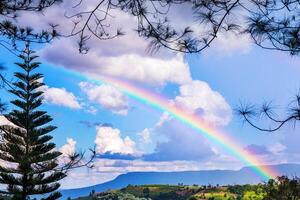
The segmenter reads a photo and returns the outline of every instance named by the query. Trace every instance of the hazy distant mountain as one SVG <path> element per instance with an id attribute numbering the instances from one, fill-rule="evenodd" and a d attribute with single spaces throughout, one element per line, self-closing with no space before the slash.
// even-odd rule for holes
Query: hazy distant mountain
<path id="1" fill-rule="evenodd" d="M 238 184 L 253 184 L 258 183 L 263 181 L 261 177 L 256 174 L 250 167 L 246 167 L 237 171 L 231 170 L 214 170 L 196 171 L 174 172 L 134 172 L 118 176 L 117 178 L 111 181 L 104 183 L 84 188 L 63 190 L 61 191 L 63 195 L 63 199 L 67 199 L 68 196 L 72 198 L 82 196 L 87 196 L 93 189 L 97 192 L 105 191 L 111 189 L 117 189 L 125 187 L 130 184 L 133 185 L 156 184 L 166 184 L 177 185 L 178 183 L 182 183 L 186 185 L 198 184 L 199 185 L 206 185 L 210 184 L 214 185 L 219 184 L 219 185 Z M 271 166 L 277 170 L 280 174 L 290 176 L 300 176 L 300 164 L 280 164 L 282 165 Z"/>

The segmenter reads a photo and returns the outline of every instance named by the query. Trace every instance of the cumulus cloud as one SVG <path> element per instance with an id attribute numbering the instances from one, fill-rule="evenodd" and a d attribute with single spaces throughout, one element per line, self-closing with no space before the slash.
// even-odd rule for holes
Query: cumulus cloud
<path id="1" fill-rule="evenodd" d="M 98 111 L 95 107 L 91 106 L 89 106 L 86 108 L 86 112 L 87 112 L 93 115 L 96 115 L 97 111 Z"/>
<path id="2" fill-rule="evenodd" d="M 280 143 L 275 143 L 275 144 L 269 147 L 269 151 L 273 153 L 273 154 L 277 154 L 281 153 L 288 148 L 284 145 Z"/>
<path id="3" fill-rule="evenodd" d="M 188 64 L 184 62 L 183 56 L 177 56 L 170 58 L 158 58 L 145 55 L 140 55 L 129 51 L 119 55 L 99 55 L 99 52 L 91 51 L 86 55 L 78 54 L 75 44 L 70 41 L 58 41 L 60 42 L 55 42 L 50 46 L 45 47 L 42 51 L 42 57 L 48 61 L 60 66 L 63 66 L 70 69 L 80 71 L 98 78 L 102 76 L 111 76 L 123 78 L 150 84 L 153 85 L 163 85 L 169 82 L 172 83 L 181 84 L 189 82 L 191 78 Z M 57 53 L 63 48 L 64 53 Z M 99 44 L 99 48 L 103 48 L 103 46 Z"/>
<path id="4" fill-rule="evenodd" d="M 97 42 L 97 38 L 93 37 L 88 42 L 92 51 L 99 52 L 99 54 L 103 54 L 116 56 L 118 55 L 127 54 L 128 52 L 141 55 L 146 55 L 146 51 L 149 42 L 141 37 L 139 37 L 135 30 L 137 29 L 137 19 L 119 10 L 115 9 L 116 10 L 111 10 L 107 19 L 110 26 L 107 30 L 108 33 L 115 32 L 119 27 L 126 33 L 125 36 L 112 40 Z M 64 34 L 67 34 L 71 32 L 74 26 L 73 21 L 65 17 L 66 14 L 70 16 L 80 11 L 89 10 L 97 5 L 97 2 L 93 1 L 86 1 L 82 3 L 74 9 L 74 2 L 70 1 L 65 1 L 58 6 L 52 6 L 42 13 L 33 13 L 23 12 L 23 14 L 17 19 L 20 24 L 32 26 L 40 28 L 45 28 L 49 27 L 49 24 L 59 24 L 57 29 Z M 230 54 L 243 52 L 248 48 L 250 41 L 249 36 L 231 33 L 223 31 L 218 36 L 212 44 L 213 48 L 224 54 Z M 182 9 L 182 5 L 178 6 L 173 6 L 169 11 L 169 15 L 171 19 L 171 24 L 177 28 L 182 29 L 187 26 L 192 28 L 195 36 L 201 36 L 207 29 L 206 27 L 195 22 L 194 17 L 188 6 Z M 239 25 L 245 23 L 243 19 L 232 16 L 231 19 L 238 20 Z M 82 15 L 81 17 L 82 21 L 86 20 L 87 15 Z M 164 57 L 171 54 L 167 53 L 162 49 Z M 100 44 L 102 48 L 96 47 Z"/>
<path id="5" fill-rule="evenodd" d="M 161 139 L 157 142 L 152 153 L 143 154 L 143 159 L 147 161 L 164 161 L 183 160 L 190 161 L 195 160 L 200 161 L 206 161 L 223 155 L 219 152 L 206 140 L 206 138 L 197 133 L 193 130 L 174 119 L 166 112 L 161 115 L 159 120 L 152 129 L 145 129 L 143 134 L 139 133 L 138 135 L 148 137 L 148 133 L 153 132 Z M 175 104 L 177 106 L 181 107 L 188 112 L 195 114 L 214 125 L 218 126 L 222 125 L 226 125 L 230 122 L 232 114 L 232 110 L 222 95 L 217 92 L 212 90 L 207 83 L 198 80 L 194 80 L 187 84 L 184 84 L 179 87 L 179 93 L 171 103 Z"/>
<path id="6" fill-rule="evenodd" d="M 160 117 L 159 121 L 156 123 L 155 127 L 158 128 L 162 126 L 165 122 L 170 120 L 171 118 L 168 112 L 164 112 Z"/>
<path id="7" fill-rule="evenodd" d="M 13 125 L 10 121 L 6 120 L 8 119 L 2 115 L 0 115 L 0 126 L 3 125 Z"/>
<path id="8" fill-rule="evenodd" d="M 151 137 L 151 133 L 149 129 L 147 128 L 146 127 L 143 131 L 138 133 L 138 135 L 140 138 L 141 143 L 146 144 L 150 143 L 152 142 Z"/>
<path id="9" fill-rule="evenodd" d="M 195 161 L 203 161 L 211 158 L 216 155 L 215 151 L 209 143 L 204 137 L 199 134 L 195 133 L 195 131 L 185 126 L 173 119 L 172 120 L 165 122 L 162 126 L 155 129 L 155 132 L 159 135 L 163 136 L 167 139 L 163 141 L 158 141 L 155 148 L 153 153 L 143 155 L 143 159 L 147 161 L 172 161 L 176 160 Z"/>
<path id="10" fill-rule="evenodd" d="M 126 96 L 124 94 L 114 87 L 110 85 L 104 84 L 98 86 L 87 82 L 80 82 L 79 85 L 81 89 L 87 96 L 90 101 L 94 102 L 99 104 L 105 108 L 110 110 L 114 113 L 122 115 L 126 115 L 128 111 L 128 100 Z"/>
<path id="11" fill-rule="evenodd" d="M 58 66 L 62 66 L 66 68 L 78 71 L 97 78 L 108 75 L 132 80 L 155 85 L 163 85 L 168 83 L 183 84 L 190 82 L 192 80 L 188 64 L 184 60 L 184 56 L 176 54 L 163 48 L 154 55 L 147 53 L 149 42 L 136 34 L 137 22 L 136 18 L 121 11 L 117 10 L 112 10 L 110 14 L 108 22 L 111 25 L 109 29 L 113 31 L 120 27 L 126 33 L 124 36 L 110 40 L 100 40 L 92 36 L 87 42 L 90 49 L 88 54 L 84 55 L 78 53 L 78 49 L 77 38 L 63 38 L 54 41 L 41 50 L 41 57 L 45 60 Z M 94 1 L 86 1 L 75 8 L 72 2 L 64 2 L 59 6 L 54 6 L 48 9 L 42 14 L 24 12 L 19 19 L 19 23 L 44 28 L 51 24 L 56 24 L 59 22 L 58 30 L 65 34 L 69 34 L 72 30 L 74 25 L 72 21 L 64 16 L 66 14 L 71 15 L 81 10 L 88 10 L 96 5 Z M 246 52 L 249 48 L 248 42 L 249 38 L 246 36 L 238 36 L 232 33 L 219 35 L 212 45 L 219 53 L 228 54 L 239 52 Z M 196 35 L 201 35 L 198 32 L 204 29 L 194 22 L 189 9 L 182 10 L 175 9 L 170 14 L 176 27 L 192 26 Z M 81 17 L 84 21 L 84 16 Z"/>
<path id="12" fill-rule="evenodd" d="M 60 148 L 59 150 L 63 155 L 64 156 L 69 156 L 74 154 L 76 149 L 76 144 L 77 142 L 72 138 L 67 138 L 67 143 Z"/>
<path id="13" fill-rule="evenodd" d="M 221 36 L 221 39 L 217 39 L 215 45 L 219 48 L 215 48 L 218 49 L 219 53 L 222 51 L 223 53 L 232 55 L 233 54 L 237 52 L 244 54 L 248 53 L 250 51 L 251 47 L 251 42 L 252 42 L 249 35 L 247 34 L 242 34 L 244 35 L 238 34 L 233 33 L 235 32 L 226 32 L 228 33 L 223 33 L 223 36 Z"/>
<path id="14" fill-rule="evenodd" d="M 246 54 L 251 51 L 252 42 L 250 36 L 247 34 L 237 34 L 233 32 L 228 32 L 224 33 L 224 32 L 219 34 L 219 35 L 212 44 L 210 48 L 206 51 L 203 53 L 207 56 L 217 56 L 215 55 L 222 56 L 228 56 L 240 54 Z"/>
<path id="15" fill-rule="evenodd" d="M 184 60 L 183 55 L 177 55 L 168 51 L 163 49 L 154 55 L 147 53 L 148 42 L 136 33 L 136 18 L 119 10 L 112 10 L 109 16 L 110 29 L 115 30 L 121 26 L 126 35 L 110 40 L 102 40 L 92 37 L 86 44 L 90 47 L 89 54 L 83 55 L 78 53 L 78 49 L 77 38 L 63 38 L 54 41 L 41 50 L 41 57 L 47 61 L 56 65 L 81 72 L 98 77 L 106 75 L 120 77 L 132 80 L 146 82 L 155 85 L 163 85 L 169 82 L 178 84 L 182 84 L 191 80 L 190 70 L 188 65 Z M 72 10 L 76 13 L 76 9 L 72 8 L 72 3 L 63 2 L 60 6 L 54 6 L 48 9 L 41 15 L 34 13 L 24 13 L 19 19 L 19 23 L 30 25 L 36 27 L 46 27 L 50 24 L 56 24 L 59 22 L 58 30 L 66 34 L 70 33 L 74 26 L 73 22 L 65 17 L 65 13 L 72 15 Z M 87 10 L 96 5 L 91 1 L 86 1 L 79 6 L 78 10 Z"/>
<path id="16" fill-rule="evenodd" d="M 58 158 L 58 162 L 61 164 L 66 164 L 70 162 L 70 156 L 73 156 L 76 151 L 76 144 L 77 142 L 72 138 L 67 138 L 67 143 L 60 147 L 58 151 L 62 153 L 62 155 Z"/>
<path id="17" fill-rule="evenodd" d="M 95 145 L 96 143 L 96 150 L 98 154 L 104 154 L 108 153 L 115 154 L 125 154 L 135 155 L 139 153 L 136 149 L 136 144 L 131 138 L 127 136 L 124 138 L 121 137 L 120 129 L 116 129 L 111 127 L 99 127 L 99 125 L 96 129 L 97 133 L 96 134 Z"/>
<path id="18" fill-rule="evenodd" d="M 18 126 L 17 126 L 8 120 L 5 116 L 1 115 L 0 116 L 0 126 L 6 125 L 16 127 L 14 128 L 18 128 Z"/>
<path id="19" fill-rule="evenodd" d="M 251 50 L 252 44 L 252 40 L 250 35 L 248 34 L 240 34 L 239 31 L 231 31 L 219 30 L 217 36 L 209 46 L 209 48 L 206 48 L 203 52 L 202 56 L 203 55 L 210 57 L 214 57 L 219 56 L 224 57 L 228 56 L 246 54 L 250 52 Z M 210 27 L 203 24 L 196 23 L 194 22 L 190 27 L 194 30 L 193 35 L 196 37 L 203 36 L 207 35 L 207 32 L 209 32 Z M 242 26 L 246 26 L 246 23 L 245 18 L 237 17 L 233 15 L 230 18 L 236 23 L 241 25 Z M 240 13 L 237 15 L 244 15 L 245 17 L 245 13 Z M 193 21 L 192 17 L 191 19 L 190 17 L 189 21 Z"/>
<path id="20" fill-rule="evenodd" d="M 187 83 L 191 80 L 189 68 L 187 64 L 183 60 L 183 56 L 178 56 L 167 60 L 148 57 L 143 57 L 132 54 L 130 55 L 124 55 L 117 58 L 106 58 L 107 65 L 102 67 L 102 71 L 106 74 L 115 76 L 120 77 L 124 77 L 129 79 L 156 85 L 162 85 L 167 82 L 181 84 Z M 127 69 L 130 68 L 130 70 Z"/>
<path id="21" fill-rule="evenodd" d="M 180 93 L 179 95 L 175 97 L 174 103 L 179 106 L 190 112 L 200 116 L 205 120 L 215 125 L 219 125 L 223 126 L 228 124 L 230 121 L 232 116 L 232 112 L 231 108 L 224 98 L 221 94 L 211 89 L 209 85 L 205 82 L 197 80 L 195 80 L 187 84 L 181 85 L 179 89 Z"/>
<path id="22" fill-rule="evenodd" d="M 68 92 L 65 88 L 59 88 L 44 86 L 42 89 L 44 93 L 43 95 L 44 99 L 47 103 L 63 106 L 73 109 L 80 109 L 81 107 L 81 106 L 74 94 L 72 92 Z"/>

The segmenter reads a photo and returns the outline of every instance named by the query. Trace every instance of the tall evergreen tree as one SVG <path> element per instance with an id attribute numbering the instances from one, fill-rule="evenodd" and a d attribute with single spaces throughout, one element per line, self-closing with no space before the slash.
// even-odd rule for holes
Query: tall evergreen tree
<path id="1" fill-rule="evenodd" d="M 55 150 L 55 144 L 49 141 L 53 138 L 48 133 L 57 128 L 55 126 L 47 125 L 53 119 L 44 111 L 37 110 L 42 104 L 42 92 L 41 88 L 44 84 L 39 81 L 44 75 L 32 72 L 41 64 L 33 61 L 38 57 L 27 47 L 19 57 L 23 62 L 15 64 L 20 67 L 21 71 L 14 74 L 17 79 L 13 84 L 15 88 L 9 91 L 16 96 L 16 99 L 10 102 L 16 107 L 10 113 L 5 116 L 11 124 L 0 126 L 2 139 L 0 143 L 0 159 L 6 162 L 0 165 L 0 183 L 7 185 L 7 189 L 0 192 L 13 196 L 12 197 L 13 200 L 25 200 L 30 199 L 31 195 L 39 195 L 43 194 L 43 200 L 51 200 L 58 199 L 61 195 L 57 190 L 61 185 L 57 182 L 66 176 L 65 172 L 58 170 L 58 157 L 62 154 Z"/>

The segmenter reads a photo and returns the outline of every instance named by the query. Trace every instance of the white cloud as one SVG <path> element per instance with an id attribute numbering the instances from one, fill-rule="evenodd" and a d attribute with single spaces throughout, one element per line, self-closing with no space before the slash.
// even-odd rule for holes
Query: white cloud
<path id="1" fill-rule="evenodd" d="M 92 37 L 86 42 L 90 48 L 89 53 L 85 55 L 79 54 L 78 50 L 77 37 L 69 38 L 61 38 L 58 40 L 54 40 L 51 44 L 47 44 L 40 52 L 43 59 L 58 66 L 62 66 L 71 69 L 90 75 L 97 76 L 106 75 L 120 77 L 127 79 L 144 82 L 155 85 L 163 85 L 169 82 L 177 84 L 182 84 L 191 80 L 190 70 L 188 65 L 184 60 L 183 55 L 178 55 L 168 50 L 164 49 L 154 54 L 147 53 L 148 42 L 137 34 L 135 30 L 137 25 L 136 18 L 119 10 L 112 10 L 108 18 L 111 25 L 109 29 L 113 31 L 120 27 L 126 35 L 110 40 L 102 40 Z M 72 30 L 74 25 L 72 21 L 65 17 L 65 13 L 72 15 L 77 10 L 88 10 L 95 5 L 93 1 L 85 1 L 77 9 L 72 8 L 72 3 L 63 2 L 60 6 L 54 6 L 46 10 L 42 15 L 34 13 L 24 13 L 18 19 L 19 23 L 42 28 L 47 28 L 49 24 L 56 24 L 59 22 L 58 30 L 67 36 Z"/>
<path id="2" fill-rule="evenodd" d="M 106 23 L 110 24 L 109 29 L 107 26 L 107 32 L 111 33 L 116 31 L 118 28 L 122 28 L 122 30 L 126 35 L 112 40 L 106 40 L 100 41 L 93 37 L 88 41 L 88 45 L 91 47 L 91 51 L 96 52 L 100 55 L 106 55 L 115 57 L 126 54 L 147 55 L 146 50 L 149 44 L 150 43 L 133 31 L 137 29 L 137 19 L 134 17 L 119 10 L 111 10 Z M 95 7 L 95 1 L 86 1 L 81 3 L 78 7 L 74 8 L 74 3 L 65 1 L 58 6 L 52 6 L 41 14 L 42 13 L 35 13 L 23 12 L 18 19 L 19 24 L 27 25 L 44 29 L 48 28 L 50 24 L 56 24 L 59 22 L 59 26 L 56 28 L 63 34 L 69 34 L 72 30 L 74 26 L 73 21 L 65 17 L 65 14 L 70 15 L 77 13 L 79 11 L 89 10 Z M 249 52 L 251 41 L 250 37 L 246 35 L 237 34 L 230 32 L 222 31 L 208 49 L 223 55 Z M 182 9 L 182 6 L 173 6 L 169 11 L 169 17 L 174 20 L 170 21 L 173 26 L 180 29 L 184 29 L 184 27 L 189 26 L 193 31 L 195 37 L 200 37 L 204 35 L 204 31 L 208 31 L 207 26 L 195 22 L 193 15 L 189 7 Z M 239 16 L 246 14 L 238 11 L 236 16 L 232 15 L 230 18 L 239 24 L 245 24 L 245 18 L 235 17 Z M 154 56 L 158 57 L 160 53 L 166 57 L 173 57 L 169 50 L 162 49 L 159 53 Z M 82 15 L 81 18 L 85 22 L 87 15 Z M 68 40 L 66 39 L 61 39 L 59 43 Z M 62 49 L 56 48 L 61 51 L 66 49 Z M 78 29 L 81 28 L 79 24 Z M 77 38 L 72 40 L 77 40 Z"/>
<path id="3" fill-rule="evenodd" d="M 102 154 L 108 153 L 117 154 L 126 154 L 135 155 L 138 153 L 136 149 L 136 145 L 134 141 L 130 139 L 131 138 L 127 136 L 123 139 L 121 136 L 120 131 L 119 129 L 115 129 L 111 127 L 99 127 L 99 125 L 96 129 L 97 133 L 96 134 L 95 145 L 96 143 L 96 149 L 97 153 Z"/>
<path id="4" fill-rule="evenodd" d="M 0 116 L 0 126 L 5 125 L 13 126 L 14 127 L 19 127 L 17 126 L 8 120 L 5 116 L 1 115 Z"/>
<path id="5" fill-rule="evenodd" d="M 227 56 L 246 54 L 250 52 L 251 50 L 252 44 L 252 40 L 249 34 L 240 34 L 239 31 L 231 31 L 229 32 L 224 30 L 220 30 L 217 35 L 217 36 L 212 42 L 209 47 L 204 50 L 202 55 L 214 57 L 218 56 L 222 57 Z M 210 26 L 206 26 L 205 24 L 194 23 L 190 26 L 194 31 L 193 35 L 196 37 L 207 36 L 207 31 L 208 33 L 211 28 Z M 230 19 L 234 21 L 238 24 L 245 27 L 246 23 L 245 18 L 237 17 L 233 15 L 232 15 Z M 240 15 L 245 16 L 245 13 L 240 13 L 237 15 L 242 16 Z M 193 19 L 189 19 L 189 21 L 193 21 Z"/>
<path id="6" fill-rule="evenodd" d="M 0 115 L 0 126 L 3 125 L 13 125 L 11 122 L 6 119 L 7 118 L 2 115 Z"/>
<path id="7" fill-rule="evenodd" d="M 111 55 L 99 55 L 99 51 L 101 52 L 103 47 L 101 44 L 93 50 L 92 50 L 86 55 L 78 54 L 75 44 L 70 41 L 61 40 L 63 41 L 56 41 L 51 45 L 49 45 L 42 50 L 42 57 L 47 60 L 57 65 L 61 65 L 67 68 L 79 71 L 93 76 L 97 78 L 101 76 L 109 76 L 118 77 L 141 82 L 153 85 L 163 85 L 167 83 L 183 84 L 191 81 L 191 76 L 188 64 L 185 63 L 182 55 L 175 56 L 171 58 L 159 58 L 148 55 L 140 55 L 129 50 L 128 52 L 123 52 L 123 54 Z M 58 52 L 63 49 L 63 54 Z"/>
<path id="8" fill-rule="evenodd" d="M 169 50 L 163 48 L 158 52 L 154 54 L 147 53 L 148 41 L 141 37 L 134 31 L 137 27 L 137 18 L 118 10 L 112 10 L 107 18 L 110 25 L 108 32 L 114 31 L 121 26 L 126 35 L 110 40 L 100 40 L 92 36 L 87 42 L 90 49 L 88 54 L 82 55 L 78 53 L 77 37 L 69 38 L 62 38 L 54 41 L 41 50 L 41 57 L 47 61 L 56 65 L 77 71 L 96 78 L 103 76 L 114 76 L 150 84 L 162 86 L 168 83 L 185 84 L 192 80 L 188 64 L 184 60 L 184 55 L 177 55 Z M 88 10 L 96 5 L 94 1 L 85 1 L 80 6 L 73 8 L 74 4 L 69 2 L 64 2 L 59 6 L 54 6 L 48 9 L 42 14 L 24 12 L 18 20 L 21 24 L 25 24 L 36 27 L 45 28 L 50 24 L 56 24 L 59 22 L 58 30 L 66 35 L 70 33 L 74 26 L 73 21 L 65 17 L 65 14 L 71 15 L 79 11 Z M 216 52 L 223 55 L 240 53 L 249 51 L 249 37 L 246 35 L 238 36 L 233 33 L 221 33 L 213 43 L 211 48 L 209 48 L 209 53 L 212 49 L 212 56 Z M 177 13 L 179 10 L 175 8 L 170 14 L 174 25 L 181 28 L 188 26 L 192 27 L 197 35 L 205 29 L 194 22 L 192 15 L 187 8 L 184 12 Z M 83 22 L 86 16 L 82 15 Z"/>
<path id="9" fill-rule="evenodd" d="M 89 113 L 95 115 L 96 114 L 98 110 L 94 107 L 92 106 L 90 106 L 85 110 Z"/>
<path id="10" fill-rule="evenodd" d="M 269 147 L 268 148 L 268 149 L 271 153 L 276 154 L 281 153 L 285 150 L 286 150 L 287 147 L 280 143 L 277 143 Z"/>
<path id="11" fill-rule="evenodd" d="M 171 120 L 171 118 L 168 112 L 164 112 L 160 117 L 159 121 L 156 123 L 155 127 L 158 128 L 162 126 L 165 122 Z"/>
<path id="12" fill-rule="evenodd" d="M 182 56 L 173 57 L 175 58 L 165 60 L 148 57 L 144 57 L 132 54 L 127 54 L 129 55 L 124 55 L 117 58 L 106 58 L 107 65 L 102 67 L 101 71 L 105 74 L 114 76 L 127 78 L 129 79 L 156 85 L 163 85 L 167 82 L 182 84 L 189 82 L 191 80 L 189 68 L 187 64 L 183 60 Z"/>
<path id="13" fill-rule="evenodd" d="M 248 53 L 251 49 L 251 42 L 252 42 L 249 35 L 247 34 L 242 34 L 244 35 L 233 33 L 235 32 L 227 32 L 225 33 L 221 33 L 212 46 L 210 50 L 222 55 L 233 55 L 237 53 L 241 54 L 245 54 Z"/>
<path id="14" fill-rule="evenodd" d="M 156 142 L 154 150 L 147 154 L 143 154 L 143 159 L 147 161 L 173 161 L 177 160 L 194 161 L 200 161 L 202 162 L 217 156 L 210 143 L 209 140 L 202 135 L 197 133 L 196 130 L 191 129 L 182 124 L 176 120 L 172 119 L 163 123 L 160 127 L 155 127 L 153 130 L 159 138 Z"/>
<path id="15" fill-rule="evenodd" d="M 205 120 L 215 125 L 223 125 L 221 126 L 227 125 L 230 121 L 232 116 L 232 112 L 231 108 L 221 94 L 211 89 L 209 85 L 205 82 L 197 80 L 191 82 L 180 86 L 180 94 L 175 98 L 174 103 L 178 106 L 183 108 L 189 112 L 199 115 Z"/>
<path id="16" fill-rule="evenodd" d="M 59 88 L 44 86 L 42 89 L 44 93 L 43 95 L 45 102 L 53 104 L 63 106 L 73 109 L 80 109 L 81 107 L 80 103 L 78 102 L 76 97 L 75 96 L 72 92 L 68 92 L 65 88 Z"/>
<path id="17" fill-rule="evenodd" d="M 247 34 L 239 34 L 232 32 L 225 32 L 227 33 L 221 32 L 223 33 L 219 33 L 217 38 L 212 43 L 210 48 L 207 49 L 202 53 L 206 56 L 211 57 L 209 56 L 216 57 L 216 55 L 220 57 L 230 56 L 239 54 L 241 55 L 249 53 L 251 51 L 252 43 L 250 36 Z"/>
<path id="18" fill-rule="evenodd" d="M 141 143 L 146 144 L 150 143 L 152 142 L 151 137 L 151 133 L 149 129 L 147 128 L 146 127 L 143 131 L 138 133 L 138 135 L 140 138 Z"/>
<path id="19" fill-rule="evenodd" d="M 70 138 L 67 138 L 67 143 L 61 147 L 59 151 L 64 155 L 62 156 L 69 156 L 74 154 L 76 149 L 76 143 L 77 143 L 74 139 Z"/>
<path id="20" fill-rule="evenodd" d="M 126 115 L 128 111 L 128 100 L 126 96 L 124 94 L 114 87 L 106 84 L 103 84 L 99 86 L 86 82 L 80 82 L 79 85 L 82 91 L 85 92 L 89 100 L 99 104 L 105 108 L 110 110 L 114 113 L 122 115 Z"/>

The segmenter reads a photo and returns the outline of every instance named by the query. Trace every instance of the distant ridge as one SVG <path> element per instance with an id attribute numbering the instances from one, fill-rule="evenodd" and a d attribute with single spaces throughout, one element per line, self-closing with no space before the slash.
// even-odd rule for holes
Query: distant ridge
<path id="1" fill-rule="evenodd" d="M 255 184 L 263 181 L 259 176 L 254 173 L 251 167 L 245 167 L 239 170 L 207 170 L 195 171 L 173 172 L 133 172 L 121 175 L 111 181 L 96 185 L 82 188 L 74 189 L 62 190 L 62 199 L 66 199 L 69 197 L 73 198 L 83 196 L 87 196 L 93 189 L 97 192 L 105 191 L 111 189 L 119 189 L 125 187 L 130 184 L 133 185 L 156 184 L 164 184 L 177 185 L 178 183 L 182 183 L 185 185 L 189 185 L 196 184 L 201 185 L 205 185 L 212 184 L 210 185 L 248 184 Z M 277 170 L 280 174 L 292 177 L 295 176 L 300 176 L 300 164 L 281 164 L 270 166 Z"/>

